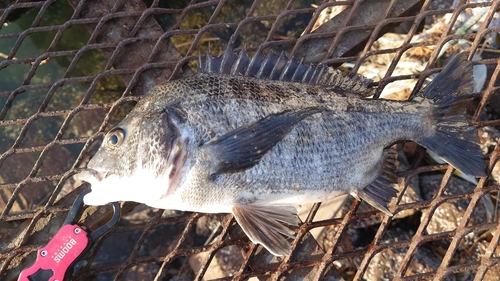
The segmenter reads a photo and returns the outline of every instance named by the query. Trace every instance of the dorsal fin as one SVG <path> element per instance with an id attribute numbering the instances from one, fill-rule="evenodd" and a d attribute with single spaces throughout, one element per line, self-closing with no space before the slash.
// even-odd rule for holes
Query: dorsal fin
<path id="1" fill-rule="evenodd" d="M 332 68 L 325 64 L 313 65 L 308 65 L 294 58 L 289 58 L 285 51 L 278 55 L 271 51 L 264 55 L 262 45 L 251 59 L 244 47 L 237 55 L 234 51 L 233 47 L 229 45 L 221 56 L 213 56 L 209 50 L 205 58 L 199 57 L 198 73 L 213 74 L 221 74 L 241 76 L 286 82 L 296 82 L 317 85 L 335 90 L 339 90 L 357 93 L 366 96 L 373 94 L 371 87 L 372 81 L 359 75 L 345 76 L 340 70 Z"/>

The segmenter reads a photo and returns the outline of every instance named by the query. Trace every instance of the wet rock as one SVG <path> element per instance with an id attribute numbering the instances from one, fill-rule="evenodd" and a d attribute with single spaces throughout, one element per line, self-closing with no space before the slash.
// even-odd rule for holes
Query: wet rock
<path id="1" fill-rule="evenodd" d="M 364 280 L 392 280 L 396 275 L 396 269 L 400 268 L 404 257 L 407 251 L 407 248 L 388 248 L 378 253 L 372 258 L 364 275 Z M 434 255 L 431 248 L 428 244 L 423 244 L 418 248 L 414 254 L 407 270 L 404 274 L 404 276 L 410 276 L 423 273 L 431 272 L 435 272 L 441 263 L 441 260 Z M 414 233 L 408 232 L 406 229 L 397 228 L 387 230 L 384 236 L 384 242 L 390 244 L 390 243 L 405 240 L 411 240 Z M 448 276 L 443 280 L 451 281 L 456 280 L 455 276 Z"/>
<path id="2" fill-rule="evenodd" d="M 150 263 L 148 264 L 139 264 L 135 266 L 132 267 L 122 275 L 122 280 L 154 280 L 155 276 L 158 271 L 160 266 L 156 263 Z"/>
<path id="3" fill-rule="evenodd" d="M 487 154 L 493 152 L 496 148 L 498 152 L 497 144 L 500 142 L 500 132 L 494 127 L 487 126 L 482 128 L 478 129 L 479 140 L 481 149 L 482 149 L 483 153 Z M 490 174 L 491 178 L 492 178 L 498 183 L 500 183 L 500 165 L 498 161 L 494 165 Z M 494 158 L 495 153 L 493 153 L 491 157 Z"/>
<path id="4" fill-rule="evenodd" d="M 441 204 L 434 212 L 426 230 L 428 234 L 435 234 L 454 230 L 459 226 L 471 199 L 448 201 Z M 490 197 L 486 194 L 478 203 L 475 207 L 471 219 L 470 224 L 479 224 L 487 222 L 493 213 L 493 205 Z M 439 174 L 432 175 L 425 175 L 421 177 L 421 187 L 424 200 L 428 200 L 434 197 L 442 181 L 443 175 Z M 454 195 L 465 194 L 473 192 L 475 185 L 466 181 L 456 177 L 452 177 L 445 188 L 444 193 L 446 195 Z M 426 214 L 430 211 L 426 209 L 422 212 Z"/>
<path id="5" fill-rule="evenodd" d="M 336 215 L 338 212 L 338 210 L 343 206 L 345 199 L 352 196 L 346 194 L 338 196 L 333 199 L 326 201 L 322 202 L 314 217 L 313 221 L 319 221 L 331 219 L 340 216 Z M 297 206 L 297 213 L 301 221 L 306 221 L 314 205 L 315 204 L 306 204 Z M 309 231 L 318 242 L 318 244 L 323 245 L 321 240 L 324 235 L 326 231 L 328 231 L 327 227 L 316 227 Z"/>
<path id="6" fill-rule="evenodd" d="M 204 276 L 204 280 L 209 280 L 217 278 L 229 277 L 234 275 L 238 271 L 244 260 L 241 251 L 238 246 L 234 245 L 230 245 L 220 250 L 216 253 L 209 266 Z M 200 268 L 204 265 L 208 257 L 209 253 L 207 252 L 203 252 L 189 257 L 189 263 L 194 272 L 198 272 Z"/>
<path id="7" fill-rule="evenodd" d="M 497 263 L 488 269 L 485 275 L 483 280 L 498 280 L 498 279 L 500 275 L 500 264 Z M 486 251 L 489 245 L 489 242 L 484 241 L 480 241 L 478 244 L 478 248 L 480 249 L 478 256 L 478 259 L 482 257 Z M 498 257 L 500 253 L 500 248 L 496 247 L 495 253 L 492 255 Z"/>
<path id="8" fill-rule="evenodd" d="M 227 214 L 208 214 L 198 219 L 196 223 L 196 234 L 202 236 L 204 236 L 208 238 L 213 235 L 213 233 L 218 231 L 221 225 L 220 223 Z"/>

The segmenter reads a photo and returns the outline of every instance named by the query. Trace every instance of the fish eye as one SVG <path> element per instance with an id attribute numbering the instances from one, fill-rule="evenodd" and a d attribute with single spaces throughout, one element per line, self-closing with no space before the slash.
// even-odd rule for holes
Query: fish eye
<path id="1" fill-rule="evenodd" d="M 123 142 L 125 138 L 125 134 L 123 129 L 119 128 L 116 128 L 112 130 L 106 135 L 105 142 L 106 140 L 106 145 L 111 148 L 115 148 L 121 145 Z"/>

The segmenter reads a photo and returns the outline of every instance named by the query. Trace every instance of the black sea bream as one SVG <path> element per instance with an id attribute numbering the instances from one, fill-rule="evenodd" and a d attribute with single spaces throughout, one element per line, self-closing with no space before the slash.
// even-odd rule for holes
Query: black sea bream
<path id="1" fill-rule="evenodd" d="M 290 227 L 298 224 L 295 205 L 322 201 L 347 193 L 364 200 L 380 210 L 390 214 L 387 204 L 397 192 L 392 185 L 398 180 L 394 172 L 396 154 L 387 147 L 397 141 L 412 140 L 432 151 L 465 174 L 478 177 L 485 176 L 485 164 L 478 143 L 477 130 L 471 126 L 465 114 L 465 106 L 472 97 L 472 64 L 466 60 L 467 54 L 457 55 L 428 86 L 411 101 L 375 100 L 364 98 L 371 91 L 361 77 L 348 78 L 325 65 L 307 66 L 296 60 L 272 54 L 265 56 L 258 52 L 251 60 L 244 50 L 237 55 L 230 49 L 220 57 L 207 56 L 207 60 L 200 60 L 199 74 L 157 86 L 142 99 L 121 123 L 107 134 L 101 147 L 80 177 L 92 184 L 92 192 L 85 197 L 85 204 L 99 205 L 115 201 L 135 201 L 159 208 L 212 213 L 231 213 L 251 240 L 262 245 L 275 255 L 286 255 L 291 249 L 286 238 L 295 236 Z"/>

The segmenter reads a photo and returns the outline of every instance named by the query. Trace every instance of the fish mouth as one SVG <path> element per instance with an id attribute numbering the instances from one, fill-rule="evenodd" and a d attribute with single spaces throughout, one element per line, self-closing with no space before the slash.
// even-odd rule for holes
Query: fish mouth
<path id="1" fill-rule="evenodd" d="M 81 180 L 91 183 L 96 181 L 100 182 L 107 176 L 108 172 L 109 171 L 100 171 L 88 168 L 79 173 L 78 176 Z"/>
<path id="2" fill-rule="evenodd" d="M 115 201 L 116 195 L 112 188 L 106 188 L 106 186 L 103 186 L 103 182 L 109 175 L 109 171 L 101 171 L 88 168 L 80 172 L 77 176 L 80 180 L 90 183 L 91 187 L 91 192 L 84 196 L 83 201 L 86 205 L 100 206 Z"/>

